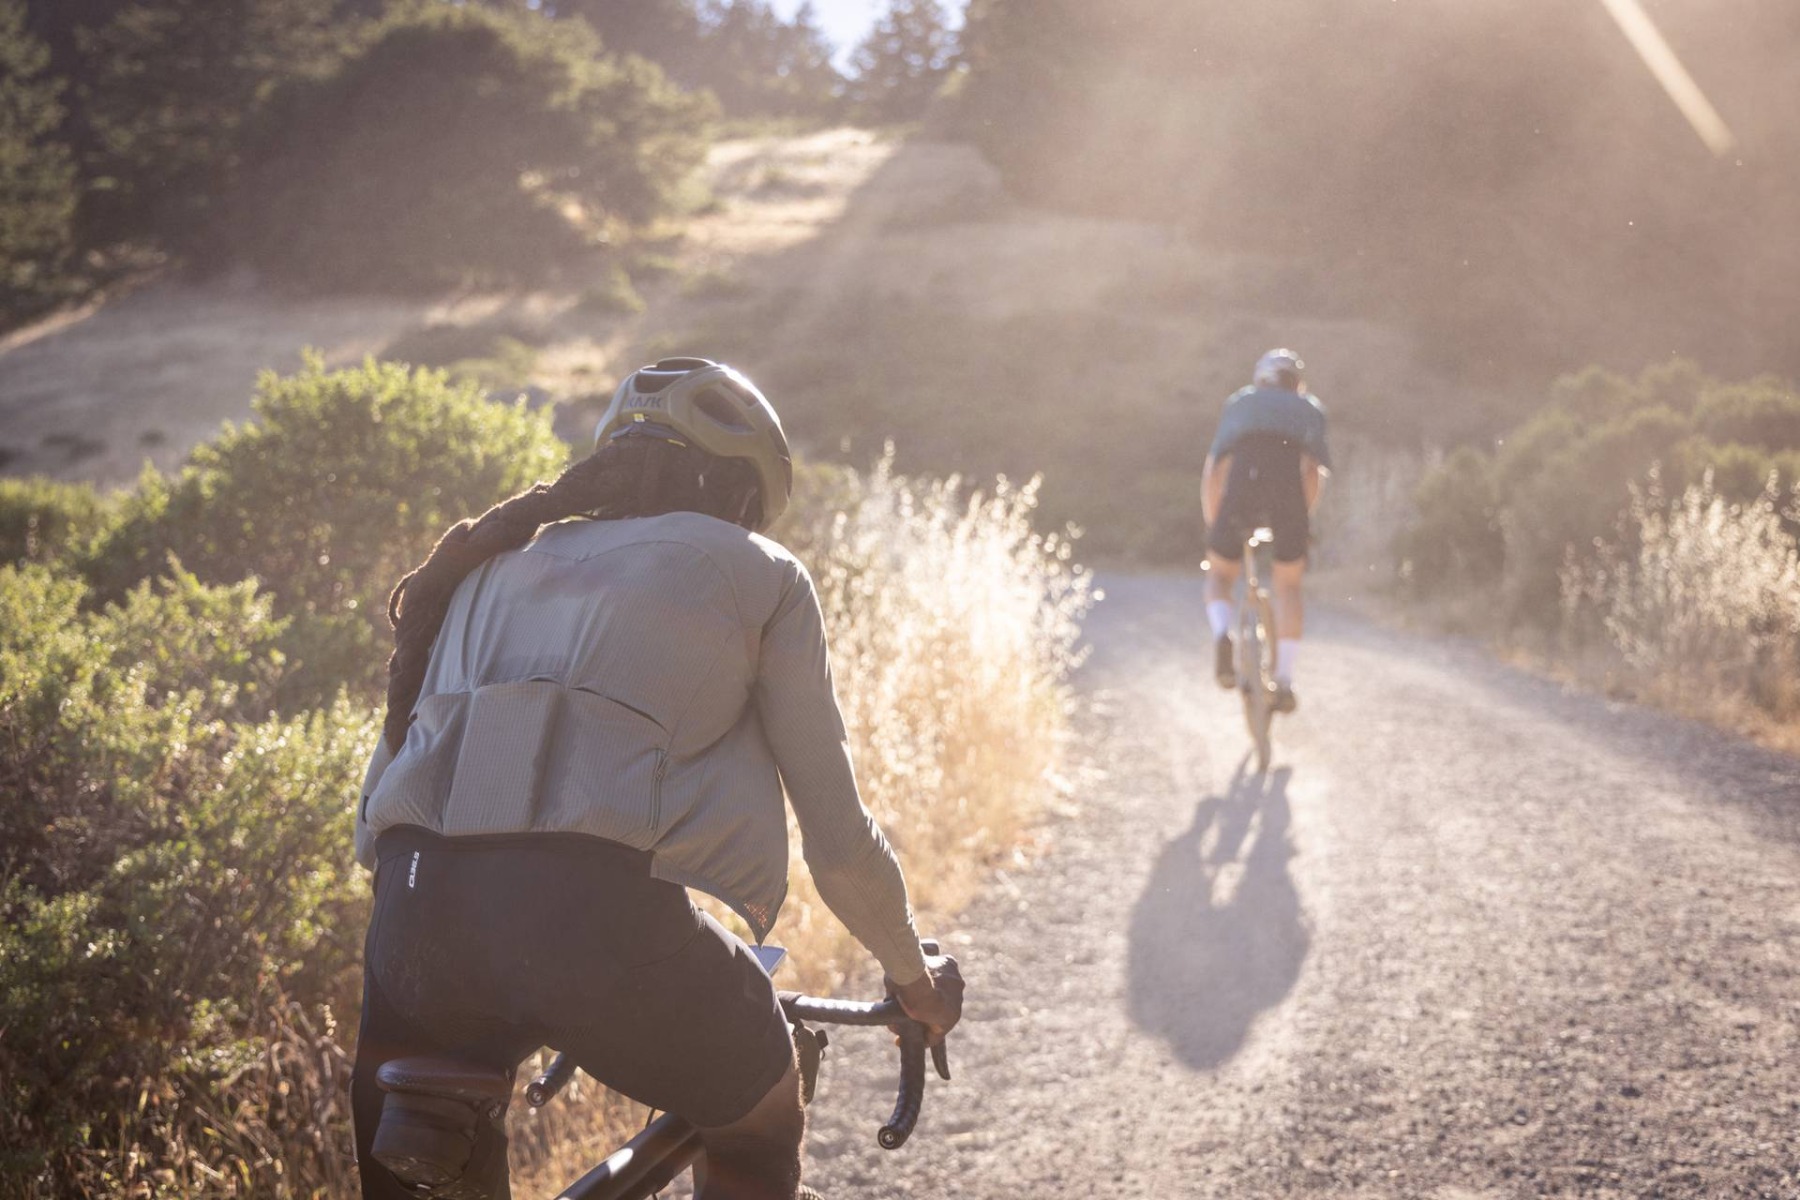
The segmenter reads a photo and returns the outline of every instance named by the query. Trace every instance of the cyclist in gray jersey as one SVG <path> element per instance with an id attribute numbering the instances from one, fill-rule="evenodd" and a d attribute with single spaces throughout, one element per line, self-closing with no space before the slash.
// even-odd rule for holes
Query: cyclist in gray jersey
<path id="1" fill-rule="evenodd" d="M 769 402 L 736 370 L 685 357 L 641 369 L 623 381 L 597 431 L 594 453 L 561 475 L 452 528 L 389 602 L 396 633 L 384 730 L 370 764 L 357 816 L 357 856 L 377 872 L 352 1099 L 364 1196 L 397 1199 L 410 1194 L 369 1152 L 383 1101 L 375 1070 L 391 1058 L 447 1053 L 509 1071 L 539 1046 L 552 1044 L 609 1087 L 700 1126 L 705 1152 L 700 1197 L 792 1198 L 799 1187 L 802 1111 L 792 1041 L 770 982 L 742 943 L 688 901 L 686 886 L 723 898 L 761 941 L 774 922 L 788 879 L 785 793 L 802 833 L 804 855 L 822 898 L 881 963 L 901 1004 L 939 1040 L 960 1019 L 961 985 L 951 961 L 922 954 L 897 858 L 858 796 L 813 583 L 795 556 L 762 534 L 788 504 L 792 472 L 785 435 Z M 504 1137 L 487 1133 L 475 1156 L 504 1196 Z"/>
<path id="2" fill-rule="evenodd" d="M 1292 350 L 1278 349 L 1264 354 L 1255 367 L 1252 384 L 1228 398 L 1204 467 L 1202 507 L 1207 524 L 1208 619 L 1215 641 L 1215 672 L 1221 688 L 1236 686 L 1230 631 L 1235 623 L 1233 599 L 1246 539 L 1256 528 L 1268 526 L 1274 535 L 1273 600 L 1276 624 L 1275 710 L 1290 713 L 1298 706 L 1292 680 L 1303 632 L 1303 580 L 1310 537 L 1310 516 L 1331 463 L 1323 405 L 1307 391 L 1302 360 Z"/>

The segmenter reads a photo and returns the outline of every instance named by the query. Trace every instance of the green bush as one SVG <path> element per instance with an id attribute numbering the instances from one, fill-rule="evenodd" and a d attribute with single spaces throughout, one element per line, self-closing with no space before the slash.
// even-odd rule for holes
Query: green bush
<path id="1" fill-rule="evenodd" d="M 258 1195 L 304 1195 L 332 1161 L 286 1163 L 266 1153 L 274 1141 L 343 1137 L 313 1120 L 337 1103 L 338 1073 L 305 1066 L 285 1077 L 289 1091 L 261 1090 L 276 1043 L 325 1024 L 354 1004 L 354 939 L 367 889 L 347 856 L 355 779 L 375 730 L 367 709 L 344 704 L 291 719 L 270 714 L 284 659 L 277 648 L 285 628 L 252 584 L 208 588 L 186 572 L 139 587 L 119 605 L 87 610 L 80 580 L 35 564 L 0 569 L 0 787 L 9 800 L 0 814 L 0 1197 L 203 1193 L 229 1177 Z"/>
<path id="2" fill-rule="evenodd" d="M 292 81 L 268 99 L 237 205 L 244 254 L 280 278 L 320 288 L 417 289 L 472 282 L 512 282 L 545 276 L 577 255 L 616 222 L 639 223 L 668 209 L 678 184 L 700 160 L 710 103 L 675 89 L 648 61 L 608 58 L 585 24 L 489 9 L 432 4 L 401 7 L 361 48 L 324 76 Z"/>
<path id="3" fill-rule="evenodd" d="M 1714 443 L 1739 443 L 1769 451 L 1778 451 L 1800 447 L 1800 393 L 1772 378 L 1763 378 L 1749 383 L 1712 388 L 1705 393 L 1695 417 L 1699 431 Z"/>
<path id="4" fill-rule="evenodd" d="M 1560 407 L 1544 409 L 1518 428 L 1501 439 L 1494 457 L 1494 474 L 1496 489 L 1503 495 L 1509 495 L 1543 468 L 1543 464 L 1560 448 L 1578 441 L 1583 434 L 1583 426 L 1575 417 Z"/>
<path id="5" fill-rule="evenodd" d="M 31 561 L 42 562 L 84 552 L 94 540 L 102 535 L 119 507 L 117 502 L 102 495 L 90 485 L 61 482 L 39 477 L 0 480 L 0 564 L 15 564 Z"/>
<path id="6" fill-rule="evenodd" d="M 0 569 L 0 612 L 7 617 L 0 647 L 0 719 L 12 726 L 13 740 L 0 768 L 10 802 L 0 813 L 0 840 L 9 855 L 34 861 L 32 880 L 38 884 L 85 885 L 114 862 L 120 842 L 154 803 L 137 801 L 160 788 L 170 755 L 182 753 L 182 724 L 261 720 L 273 709 L 285 658 L 278 646 L 286 628 L 250 582 L 212 589 L 184 571 L 137 587 L 118 604 L 87 612 L 85 587 L 72 576 L 39 565 Z M 115 775 L 104 808 L 92 808 L 91 788 L 59 785 L 79 761 L 105 761 Z M 84 832 L 65 844 L 79 852 L 73 860 L 53 850 L 71 821 Z M 76 726 L 84 730 L 76 744 L 63 745 L 56 735 Z"/>
<path id="7" fill-rule="evenodd" d="M 1761 496 L 1773 474 L 1784 484 L 1792 480 L 1790 473 L 1782 469 L 1782 459 L 1758 448 L 1737 443 L 1718 445 L 1696 434 L 1673 448 L 1661 464 L 1662 485 L 1670 495 L 1675 495 L 1709 480 L 1708 487 L 1727 503 L 1742 503 Z"/>
<path id="8" fill-rule="evenodd" d="M 446 527 L 541 479 L 553 478 L 563 467 L 567 448 L 552 432 L 549 413 L 490 403 L 473 384 L 451 384 L 443 373 L 378 363 L 332 372 L 314 360 L 292 377 L 263 376 L 253 404 L 257 419 L 197 448 L 175 476 L 146 475 L 114 527 L 83 565 L 101 599 L 116 599 L 141 580 L 162 570 L 171 554 L 203 581 L 221 584 L 255 576 L 273 599 L 276 612 L 295 621 L 288 639 L 296 673 L 285 685 L 295 702 L 328 698 L 339 686 L 378 687 L 387 653 L 386 599 L 394 583 L 425 556 Z"/>
<path id="9" fill-rule="evenodd" d="M 0 529 L 13 562 L 0 573 L 0 930 L 0 1200 L 51 1195 L 311 1196 L 350 1189 L 344 1027 L 357 1002 L 357 943 L 366 921 L 366 878 L 350 862 L 352 798 L 371 741 L 385 645 L 385 594 L 450 523 L 560 469 L 566 452 L 543 414 L 491 403 L 440 373 L 381 364 L 330 373 L 314 360 L 296 375 L 260 381 L 253 424 L 227 429 L 172 477 L 147 472 L 135 493 L 114 502 L 86 488 L 31 480 L 0 487 Z"/>
<path id="10" fill-rule="evenodd" d="M 1499 580 L 1505 561 L 1505 547 L 1499 522 L 1500 507 L 1492 462 L 1472 448 L 1462 447 L 1422 480 L 1415 496 L 1419 520 L 1402 534 L 1397 548 L 1405 581 L 1417 591 L 1428 592 L 1451 585 L 1486 586 Z"/>
<path id="11" fill-rule="evenodd" d="M 1707 378 L 1692 362 L 1676 359 L 1649 368 L 1634 379 L 1594 367 L 1555 382 L 1545 408 L 1500 440 L 1492 457 L 1465 448 L 1424 482 L 1417 499 L 1417 517 L 1398 542 L 1409 583 L 1419 592 L 1502 583 L 1508 618 L 1545 628 L 1557 628 L 1564 610 L 1565 577 L 1590 577 L 1603 557 L 1637 553 L 1633 539 L 1647 521 L 1620 519 L 1633 502 L 1631 488 L 1658 468 L 1660 495 L 1679 496 L 1698 486 L 1725 503 L 1747 503 L 1764 494 L 1773 476 L 1779 486 L 1790 487 L 1800 470 L 1800 396 L 1771 378 L 1726 385 Z M 1792 515 L 1783 518 L 1791 533 L 1800 528 Z"/>

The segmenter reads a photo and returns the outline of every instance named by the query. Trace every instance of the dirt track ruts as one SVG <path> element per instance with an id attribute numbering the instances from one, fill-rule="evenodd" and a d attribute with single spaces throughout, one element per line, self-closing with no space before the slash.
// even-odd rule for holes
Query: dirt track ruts
<path id="1" fill-rule="evenodd" d="M 1303 710 L 1278 727 L 1276 765 L 1265 781 L 1243 773 L 1244 734 L 1232 700 L 1206 681 L 1197 581 L 1174 576 L 1113 578 L 1089 625 L 1095 656 L 1082 675 L 1091 779 L 1076 813 L 1053 820 L 1042 857 L 990 886 L 956 932 L 973 990 L 966 1023 L 953 1040 L 954 1083 L 932 1087 L 915 1142 L 891 1155 L 873 1144 L 893 1080 L 890 1048 L 852 1030 L 838 1037 L 810 1134 L 811 1180 L 831 1200 L 855 1196 L 1429 1197 L 1438 1200 L 1532 1196 L 1707 1197 L 1800 1195 L 1800 1068 L 1794 952 L 1800 925 L 1800 763 L 1703 728 L 1534 680 L 1455 643 L 1408 638 L 1337 612 L 1316 613 L 1301 674 Z"/>

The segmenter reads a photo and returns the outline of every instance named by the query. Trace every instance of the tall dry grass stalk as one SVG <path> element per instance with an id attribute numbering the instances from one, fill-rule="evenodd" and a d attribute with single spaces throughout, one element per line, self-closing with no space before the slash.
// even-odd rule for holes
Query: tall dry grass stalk
<path id="1" fill-rule="evenodd" d="M 893 473 L 891 453 L 868 472 L 832 471 L 810 480 L 786 539 L 810 566 L 825 614 L 837 692 L 844 711 L 862 795 L 901 857 L 923 932 L 940 931 L 1055 788 L 1068 743 L 1072 695 L 1067 678 L 1079 661 L 1079 621 L 1096 597 L 1089 572 L 1073 563 L 1069 539 L 1032 530 L 1038 485 L 998 482 L 991 492 L 969 494 L 958 480 L 917 481 Z M 644 1122 L 644 1111 L 581 1079 L 575 1094 L 538 1113 L 514 1117 L 517 1194 L 551 1193 L 596 1161 L 596 1154 Z M 798 836 L 789 823 L 794 866 L 791 890 L 772 940 L 792 952 L 781 985 L 830 995 L 860 968 L 867 975 L 868 957 L 825 909 L 800 862 Z M 736 919 L 715 904 L 710 911 L 731 924 Z"/>
<path id="2" fill-rule="evenodd" d="M 1561 573 L 1565 626 L 1577 643 L 1603 637 L 1627 685 L 1665 704 L 1702 715 L 1791 724 L 1800 718 L 1800 549 L 1782 517 L 1793 518 L 1800 495 L 1781 492 L 1773 476 L 1761 497 L 1747 504 L 1730 503 L 1716 492 L 1710 473 L 1671 504 L 1661 493 L 1659 474 L 1653 471 L 1646 486 L 1634 489 L 1617 544 L 1602 548 L 1597 566 L 1584 569 L 1571 563 Z"/>
<path id="3" fill-rule="evenodd" d="M 966 494 L 958 479 L 919 482 L 894 474 L 890 454 L 867 473 L 846 475 L 834 516 L 805 540 L 804 553 L 815 577 L 831 640 L 834 670 L 863 798 L 897 848 L 924 928 L 947 917 L 967 900 L 986 868 L 1012 844 L 1052 788 L 1066 749 L 1072 696 L 1066 680 L 1079 661 L 1080 620 L 1096 596 L 1089 572 L 1073 564 L 1070 540 L 1031 528 L 1039 484 L 998 482 L 991 492 Z M 777 937 L 797 953 L 797 977 L 809 987 L 834 987 L 863 956 L 821 906 L 808 878 L 798 871 Z"/>

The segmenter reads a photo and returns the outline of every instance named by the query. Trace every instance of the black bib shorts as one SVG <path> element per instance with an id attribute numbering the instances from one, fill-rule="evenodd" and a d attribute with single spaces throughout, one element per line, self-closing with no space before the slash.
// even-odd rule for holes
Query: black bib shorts
<path id="1" fill-rule="evenodd" d="M 383 1100 L 374 1075 L 382 1062 L 413 1054 L 454 1053 L 510 1070 L 542 1045 L 570 1053 L 582 1069 L 614 1091 L 707 1128 L 730 1124 L 746 1116 L 793 1062 L 791 1037 L 770 979 L 741 941 L 694 907 L 682 887 L 650 877 L 650 855 L 611 842 L 567 833 L 445 838 L 420 830 L 395 828 L 379 836 L 375 905 L 365 945 L 365 995 L 353 1082 L 353 1110 L 364 1197 L 409 1196 L 368 1153 Z"/>
<path id="2" fill-rule="evenodd" d="M 1310 521 L 1301 479 L 1302 451 L 1298 443 L 1277 435 L 1255 435 L 1243 437 L 1230 453 L 1230 468 L 1217 517 L 1206 537 L 1209 554 L 1228 562 L 1240 561 L 1246 539 L 1258 528 L 1267 526 L 1273 533 L 1273 555 L 1276 562 L 1289 563 L 1306 559 L 1310 540 Z"/>

